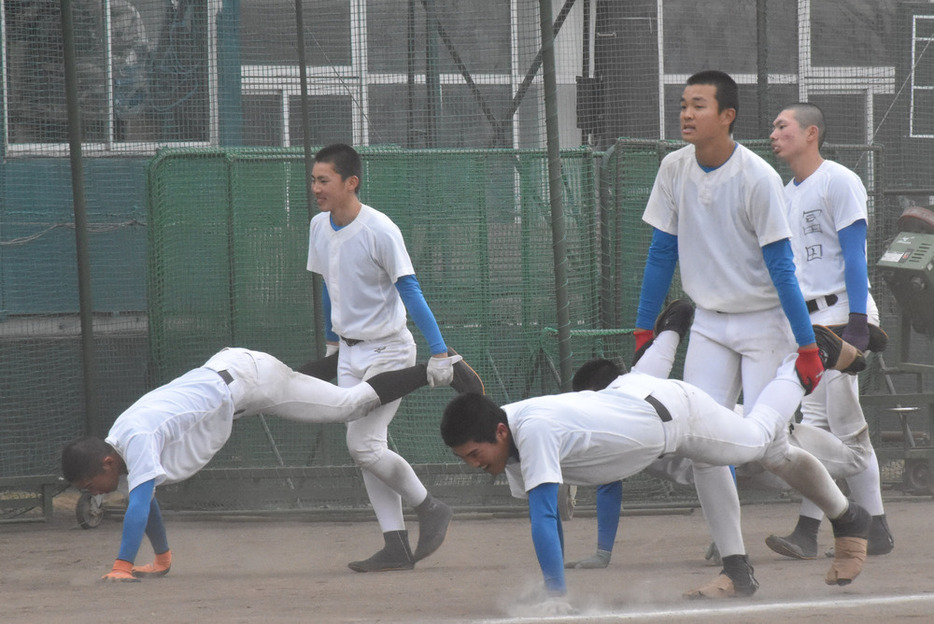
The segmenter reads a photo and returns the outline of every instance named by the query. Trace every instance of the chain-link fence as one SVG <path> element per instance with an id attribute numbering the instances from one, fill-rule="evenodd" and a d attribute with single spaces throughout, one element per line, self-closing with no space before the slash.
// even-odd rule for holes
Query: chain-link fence
<path id="1" fill-rule="evenodd" d="M 740 83 L 740 108 L 734 136 L 763 153 L 772 118 L 787 103 L 804 99 L 822 106 L 828 119 L 828 155 L 859 172 L 871 193 L 870 264 L 875 294 L 898 353 L 923 364 L 931 360 L 930 336 L 902 328 L 902 312 L 874 266 L 898 231 L 898 218 L 908 206 L 931 204 L 934 193 L 934 12 L 928 2 L 861 0 L 829 1 L 566 0 L 552 4 L 556 89 L 545 93 L 539 12 L 540 0 L 132 0 L 72 0 L 77 103 L 80 113 L 90 281 L 93 310 L 80 310 L 73 186 L 60 0 L 1 0 L 0 171 L 0 477 L 56 473 L 62 444 L 89 429 L 102 434 L 120 412 L 148 389 L 198 365 L 225 343 L 263 349 L 296 366 L 315 353 L 314 293 L 304 260 L 309 213 L 305 169 L 308 151 L 337 140 L 359 146 L 366 163 L 362 197 L 402 226 L 420 280 L 446 338 L 481 371 L 495 399 L 505 401 L 558 390 L 561 373 L 547 159 L 546 98 L 552 97 L 562 155 L 561 208 L 566 227 L 570 351 L 574 366 L 593 355 L 627 355 L 649 233 L 640 218 L 660 157 L 678 146 L 678 102 L 685 77 L 703 68 L 723 69 Z M 238 423 L 230 443 L 211 466 L 229 479 L 236 469 L 298 470 L 275 480 L 295 486 L 303 471 L 339 471 L 350 464 L 339 427 L 302 427 L 270 419 Z M 434 468 L 442 483 L 457 482 L 435 431 L 443 391 L 422 391 L 405 400 L 391 430 L 393 442 L 413 463 Z M 868 409 L 876 441 L 896 464 L 903 448 L 898 412 L 882 405 Z M 87 401 L 81 325 L 91 317 L 94 402 Z M 867 392 L 888 393 L 879 364 L 866 378 Z M 917 394 L 916 388 L 897 378 L 896 391 Z M 900 481 L 900 468 L 885 478 Z"/>

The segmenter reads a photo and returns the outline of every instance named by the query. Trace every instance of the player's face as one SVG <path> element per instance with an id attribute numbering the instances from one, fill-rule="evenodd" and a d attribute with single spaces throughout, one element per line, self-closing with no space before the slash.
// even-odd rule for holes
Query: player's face
<path id="1" fill-rule="evenodd" d="M 735 110 L 730 108 L 719 111 L 719 106 L 716 97 L 716 86 L 699 84 L 686 86 L 682 94 L 680 120 L 682 139 L 689 143 L 696 144 L 709 140 L 722 137 L 724 132 L 729 133 L 729 127 L 735 116 Z"/>
<path id="2" fill-rule="evenodd" d="M 319 209 L 325 212 L 332 212 L 351 205 L 357 200 L 355 191 L 360 179 L 353 175 L 343 179 L 335 169 L 332 163 L 318 162 L 313 165 L 312 176 L 312 191 L 315 196 Z"/>
<path id="3" fill-rule="evenodd" d="M 799 124 L 792 110 L 783 110 L 776 118 L 773 123 L 773 130 L 770 136 L 773 153 L 787 162 L 804 151 L 806 147 L 806 130 Z"/>
<path id="4" fill-rule="evenodd" d="M 72 485 L 81 490 L 86 491 L 93 495 L 97 495 L 112 492 L 116 490 L 119 482 L 120 472 L 113 458 L 108 457 L 104 460 L 101 472 L 92 477 L 77 481 Z"/>
<path id="5" fill-rule="evenodd" d="M 458 446 L 452 447 L 452 451 L 466 463 L 472 467 L 481 469 L 493 475 L 497 475 L 503 472 L 509 457 L 510 448 L 508 427 L 501 422 L 497 427 L 496 442 L 468 442 Z"/>

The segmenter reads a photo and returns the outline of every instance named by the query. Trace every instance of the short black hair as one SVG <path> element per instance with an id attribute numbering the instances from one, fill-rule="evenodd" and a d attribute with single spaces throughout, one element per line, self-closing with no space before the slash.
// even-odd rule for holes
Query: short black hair
<path id="1" fill-rule="evenodd" d="M 487 396 L 475 393 L 463 393 L 451 400 L 444 409 L 440 426 L 442 440 L 449 447 L 457 447 L 469 442 L 496 442 L 496 431 L 499 423 L 508 424 L 506 412 Z"/>
<path id="2" fill-rule="evenodd" d="M 604 389 L 614 380 L 622 374 L 620 366 L 610 360 L 603 358 L 595 358 L 582 365 L 575 373 L 572 379 L 572 387 L 573 391 L 591 390 L 598 391 Z"/>
<path id="3" fill-rule="evenodd" d="M 737 118 L 739 111 L 739 100 L 738 85 L 729 75 L 724 72 L 716 70 L 706 70 L 696 73 L 689 77 L 686 84 L 689 85 L 711 85 L 715 87 L 715 94 L 718 104 L 718 113 L 726 109 L 733 108 L 736 112 Z M 732 133 L 735 122 L 735 117 L 728 130 Z"/>
<path id="4" fill-rule="evenodd" d="M 103 461 L 105 457 L 114 453 L 114 449 L 110 444 L 99 438 L 91 436 L 84 436 L 71 441 L 62 450 L 62 476 L 67 482 L 72 483 L 95 477 L 103 471 Z"/>
<path id="5" fill-rule="evenodd" d="M 786 110 L 790 110 L 794 115 L 797 122 L 802 129 L 806 129 L 813 124 L 818 130 L 818 149 L 822 148 L 826 135 L 826 124 L 824 114 L 820 107 L 810 102 L 797 102 L 785 107 Z"/>
<path id="6" fill-rule="evenodd" d="M 328 163 L 332 165 L 337 173 L 345 180 L 351 176 L 355 176 L 362 181 L 362 159 L 357 151 L 352 147 L 346 144 L 341 143 L 337 143 L 325 147 L 319 150 L 314 157 L 314 162 L 319 163 Z"/>

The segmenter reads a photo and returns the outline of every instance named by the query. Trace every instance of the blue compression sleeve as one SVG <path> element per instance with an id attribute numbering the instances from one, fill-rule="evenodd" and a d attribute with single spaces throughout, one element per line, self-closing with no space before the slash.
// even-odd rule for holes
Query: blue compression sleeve
<path id="1" fill-rule="evenodd" d="M 558 511 L 558 495 L 559 483 L 544 483 L 528 491 L 529 510 L 533 543 L 544 577 L 546 589 L 550 595 L 562 595 L 566 593 L 563 558 L 563 532 Z"/>
<path id="2" fill-rule="evenodd" d="M 790 242 L 787 238 L 769 244 L 762 247 L 763 256 L 773 283 L 777 291 L 780 302 L 785 314 L 789 321 L 797 344 L 801 346 L 814 343 L 815 339 L 808 311 L 795 276 L 795 267 Z"/>
<path id="3" fill-rule="evenodd" d="M 153 497 L 155 483 L 154 479 L 145 482 L 134 488 L 129 494 L 128 506 L 124 516 L 122 540 L 117 558 L 125 561 L 134 562 L 143 538 L 144 533 L 147 527 L 150 509 L 150 504 Z"/>
<path id="4" fill-rule="evenodd" d="M 654 327 L 656 318 L 661 311 L 673 277 L 678 258 L 678 237 L 654 228 L 652 240 L 645 265 L 635 328 L 650 329 Z"/>
<path id="5" fill-rule="evenodd" d="M 427 342 L 432 355 L 441 354 L 447 354 L 447 349 L 436 320 L 425 299 L 415 274 L 400 277 L 395 284 L 406 308 Z"/>
<path id="6" fill-rule="evenodd" d="M 868 287 L 866 250 L 867 224 L 865 220 L 859 220 L 838 231 L 838 236 L 843 254 L 845 266 L 844 275 L 850 313 L 867 314 Z"/>
<path id="7" fill-rule="evenodd" d="M 622 496 L 622 484 L 620 480 L 615 482 L 598 486 L 596 498 L 597 532 L 597 549 L 612 552 L 613 547 L 617 533 L 621 508 Z"/>
<path id="8" fill-rule="evenodd" d="M 340 338 L 333 330 L 331 318 L 331 302 L 328 290 L 326 284 L 322 283 L 322 307 L 325 326 L 325 337 L 327 341 L 333 342 L 337 342 Z"/>
<path id="9" fill-rule="evenodd" d="M 162 518 L 161 511 L 157 500 L 154 495 L 151 501 L 148 520 L 145 533 L 149 540 L 155 554 L 162 554 L 169 550 L 165 527 Z"/>

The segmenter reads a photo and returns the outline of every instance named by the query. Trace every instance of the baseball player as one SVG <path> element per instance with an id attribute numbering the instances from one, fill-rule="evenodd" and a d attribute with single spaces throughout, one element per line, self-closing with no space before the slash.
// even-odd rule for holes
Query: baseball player
<path id="1" fill-rule="evenodd" d="M 813 323 L 825 325 L 843 325 L 842 338 L 864 352 L 870 345 L 870 324 L 878 326 L 878 310 L 869 289 L 866 254 L 867 220 L 867 192 L 858 175 L 838 163 L 826 160 L 819 154 L 827 131 L 822 109 L 810 103 L 796 103 L 782 110 L 774 121 L 770 137 L 774 153 L 789 165 L 795 177 L 785 185 L 785 199 L 793 231 L 792 246 L 797 266 L 797 277 Z M 869 437 L 868 428 L 859 400 L 859 385 L 856 377 L 829 370 L 817 389 L 801 402 L 802 422 L 826 429 L 847 443 L 862 447 L 868 467 L 846 480 L 853 498 L 873 515 L 867 552 L 871 555 L 886 554 L 894 548 L 894 542 L 888 527 L 883 505 L 878 461 Z M 817 537 L 822 514 L 812 501 L 804 499 L 797 524 L 791 535 L 783 537 L 772 535 L 765 541 L 773 551 L 791 557 L 813 560 L 817 555 Z"/>
<path id="2" fill-rule="evenodd" d="M 321 212 L 311 220 L 307 269 L 323 276 L 323 304 L 329 353 L 339 352 L 338 385 L 350 388 L 378 372 L 410 366 L 416 359 L 416 344 L 406 324 L 407 310 L 429 345 L 432 355 L 427 366 L 431 386 L 448 384 L 455 367 L 468 368 L 464 363 L 452 361 L 434 316 L 423 295 L 399 228 L 386 216 L 358 199 L 363 164 L 358 153 L 349 145 L 337 144 L 325 147 L 315 155 L 312 188 Z M 452 514 L 451 508 L 430 494 L 405 459 L 387 447 L 388 427 L 400 404 L 395 401 L 372 411 L 367 417 L 348 423 L 346 440 L 350 455 L 362 471 L 364 483 L 384 538 L 384 547 L 367 559 L 348 563 L 351 570 L 366 572 L 413 569 L 415 563 L 433 553 L 443 542 Z M 402 501 L 416 509 L 420 534 L 416 548 L 412 553 L 403 517 Z"/>
<path id="3" fill-rule="evenodd" d="M 170 570 L 172 557 L 155 492 L 156 485 L 181 482 L 201 470 L 229 439 L 234 419 L 264 413 L 302 422 L 320 423 L 352 421 L 428 383 L 427 368 L 422 364 L 373 376 L 367 382 L 346 389 L 297 372 L 267 353 L 239 348 L 226 348 L 209 359 L 205 364 L 142 396 L 116 419 L 106 438 L 82 437 L 67 444 L 62 451 L 62 475 L 71 484 L 94 495 L 116 491 L 124 475 L 129 494 L 120 549 L 111 571 L 101 578 L 111 581 L 134 581 L 147 576 L 162 576 Z M 133 566 L 145 532 L 155 552 L 155 562 L 141 567 Z M 483 390 L 469 379 L 464 385 L 454 385 L 459 391 Z"/>
<path id="4" fill-rule="evenodd" d="M 812 455 L 788 443 L 788 422 L 806 390 L 794 368 L 799 354 L 789 354 L 745 418 L 715 402 L 708 394 L 685 382 L 657 378 L 641 372 L 639 367 L 613 381 L 605 390 L 579 392 L 533 398 L 499 407 L 486 396 L 468 393 L 451 400 L 442 415 L 441 434 L 444 441 L 465 463 L 495 475 L 505 472 L 514 496 L 528 498 L 533 542 L 549 596 L 563 596 L 566 592 L 560 517 L 557 511 L 558 484 L 599 485 L 614 482 L 641 471 L 662 455 L 674 453 L 714 466 L 758 461 L 796 488 L 803 488 L 831 519 L 835 537 L 835 558 L 824 580 L 831 585 L 847 585 L 861 572 L 871 516 L 864 509 L 848 501 L 825 468 Z M 724 559 L 724 570 L 714 583 L 722 589 L 719 596 L 752 595 L 758 586 L 746 555 Z M 862 355 L 824 328 L 820 328 L 821 354 L 828 368 L 844 368 Z M 749 585 L 738 585 L 730 575 L 731 564 L 745 566 Z M 653 358 L 651 346 L 642 358 Z M 703 597 L 694 590 L 685 597 Z"/>
<path id="5" fill-rule="evenodd" d="M 862 441 L 858 439 L 842 440 L 825 429 L 800 422 L 790 429 L 789 443 L 808 451 L 823 464 L 834 479 L 851 477 L 866 469 L 869 456 Z M 685 336 L 693 318 L 694 308 L 687 299 L 673 301 L 657 320 L 654 331 L 658 338 L 649 341 L 637 355 L 632 366 L 643 373 L 662 378 L 668 377 L 673 366 L 677 344 Z M 598 486 L 596 495 L 597 547 L 595 554 L 580 560 L 567 561 L 564 568 L 605 568 L 609 564 L 620 518 L 622 491 L 621 482 Z M 583 364 L 574 375 L 572 386 L 574 390 L 602 390 L 623 372 L 617 364 L 605 359 L 594 359 Z M 755 481 L 759 486 L 784 490 L 790 489 L 787 484 L 758 464 L 745 464 L 737 468 L 737 474 Z M 671 465 L 681 470 L 680 457 L 667 456 L 652 463 L 644 472 L 660 477 L 672 479 Z M 660 342 L 667 343 L 662 351 L 653 351 L 652 365 L 638 359 L 647 347 L 656 345 Z M 687 485 L 693 483 L 693 472 L 688 465 L 676 482 Z M 847 375 L 852 377 L 858 371 L 855 365 Z M 733 409 L 742 416 L 742 405 Z"/>
<path id="6" fill-rule="evenodd" d="M 808 391 L 817 386 L 823 371 L 805 301 L 797 284 L 780 177 L 765 161 L 734 141 L 731 132 L 738 110 L 738 86 L 727 74 L 717 71 L 704 71 L 690 76 L 681 98 L 681 135 L 688 145 L 664 157 L 642 218 L 654 231 L 645 267 L 635 331 L 637 349 L 653 336 L 651 328 L 669 288 L 676 264 L 680 267 L 682 286 L 697 308 L 685 360 L 684 379 L 708 393 L 717 402 L 732 410 L 742 390 L 745 404 L 752 406 L 787 354 L 797 350 L 796 371 Z M 730 467 L 693 463 L 693 476 L 698 496 L 708 511 L 708 527 L 723 558 L 746 555 L 740 528 L 740 505 Z M 698 588 L 701 594 L 721 592 L 716 586 Z M 751 584 L 751 576 L 742 583 Z"/>

